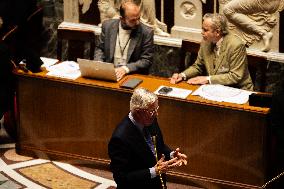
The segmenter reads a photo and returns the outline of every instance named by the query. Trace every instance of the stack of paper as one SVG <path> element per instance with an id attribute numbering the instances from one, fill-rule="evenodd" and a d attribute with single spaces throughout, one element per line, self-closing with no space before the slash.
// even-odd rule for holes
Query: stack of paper
<path id="1" fill-rule="evenodd" d="M 186 99 L 188 95 L 193 91 L 185 89 L 184 89 L 172 87 L 170 87 L 172 90 L 166 94 L 162 94 L 158 92 L 161 88 L 165 87 L 169 87 L 167 86 L 160 86 L 154 93 L 158 95 L 160 95 L 172 97 L 184 99 Z"/>
<path id="2" fill-rule="evenodd" d="M 44 65 L 40 66 L 46 68 L 46 70 L 50 69 L 48 68 L 54 65 L 56 63 L 60 61 L 57 59 L 44 57 L 40 57 L 41 61 L 42 59 L 43 64 Z"/>
<path id="3" fill-rule="evenodd" d="M 206 99 L 221 102 L 227 102 L 239 104 L 243 104 L 247 102 L 249 98 L 249 95 L 253 93 L 252 92 L 231 87 L 220 85 L 202 85 L 195 91 L 194 91 L 192 95 L 198 95 Z"/>
<path id="4" fill-rule="evenodd" d="M 80 77 L 81 73 L 79 69 L 79 65 L 76 62 L 72 61 L 64 61 L 64 62 L 57 64 L 48 68 L 49 73 L 48 71 L 47 75 L 52 76 L 64 78 L 71 79 L 75 80 L 76 79 L 79 77 Z"/>

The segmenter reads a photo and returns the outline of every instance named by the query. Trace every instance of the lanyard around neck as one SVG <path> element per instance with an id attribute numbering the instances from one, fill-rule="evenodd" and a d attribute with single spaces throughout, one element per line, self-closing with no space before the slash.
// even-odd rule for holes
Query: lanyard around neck
<path id="1" fill-rule="evenodd" d="M 130 40 L 130 35 L 129 38 L 127 40 L 127 41 L 124 47 L 122 48 L 120 40 L 119 31 L 118 29 L 118 34 L 117 34 L 119 46 L 121 55 L 122 58 L 124 53 L 124 52 Z"/>

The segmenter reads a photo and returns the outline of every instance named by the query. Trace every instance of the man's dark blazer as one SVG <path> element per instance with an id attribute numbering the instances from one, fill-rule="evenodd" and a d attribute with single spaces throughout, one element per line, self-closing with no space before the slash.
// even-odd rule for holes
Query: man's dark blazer
<path id="1" fill-rule="evenodd" d="M 154 47 L 153 38 L 153 30 L 149 27 L 141 23 L 140 24 L 137 29 L 133 30 L 131 33 L 131 38 L 127 54 L 127 58 L 126 62 L 130 72 L 148 73 L 148 70 L 153 60 Z M 102 25 L 102 31 L 100 36 L 98 45 L 96 46 L 95 55 L 95 60 L 97 60 L 106 62 L 113 63 L 114 59 L 114 55 L 117 36 L 120 20 L 118 19 L 112 19 L 105 21 Z"/>
<path id="2" fill-rule="evenodd" d="M 149 168 L 154 167 L 156 163 L 156 160 L 150 148 L 146 142 L 142 131 L 137 128 L 131 121 L 127 115 L 114 131 L 108 146 L 108 150 L 109 156 L 111 160 L 110 167 L 113 173 L 114 180 L 117 184 L 118 189 L 135 189 L 139 188 L 143 189 L 150 188 L 161 188 L 161 182 L 159 176 L 151 179 Z M 155 120 L 151 127 L 154 130 L 153 135 L 157 135 L 157 146 L 158 156 L 160 160 L 161 154 L 165 155 L 167 160 L 171 159 L 170 158 L 170 154 L 171 150 L 165 145 L 163 139 L 160 129 L 158 125 L 157 120 Z M 165 184 L 165 175 L 163 175 L 164 181 Z"/>

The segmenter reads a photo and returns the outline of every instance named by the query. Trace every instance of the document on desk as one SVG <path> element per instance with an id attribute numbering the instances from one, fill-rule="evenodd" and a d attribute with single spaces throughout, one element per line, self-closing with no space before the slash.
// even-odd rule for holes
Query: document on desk
<path id="1" fill-rule="evenodd" d="M 154 93 L 158 95 L 173 97 L 177 98 L 186 99 L 187 97 L 192 91 L 190 90 L 179 88 L 164 86 L 160 86 Z M 160 92 L 162 88 L 170 88 L 171 90 L 165 94 Z"/>
<path id="2" fill-rule="evenodd" d="M 74 80 L 81 76 L 81 73 L 79 69 L 79 66 L 76 62 L 72 61 L 64 61 L 64 62 L 57 64 L 53 66 L 49 67 L 49 72 L 46 74 L 49 76 L 53 76 L 57 77 L 70 79 Z"/>
<path id="3" fill-rule="evenodd" d="M 42 59 L 43 64 L 44 65 L 40 66 L 46 68 L 47 71 L 49 68 L 50 67 L 57 63 L 58 62 L 60 61 L 57 59 L 44 57 L 40 57 L 41 61 Z"/>
<path id="4" fill-rule="evenodd" d="M 247 102 L 249 98 L 249 95 L 253 93 L 253 92 L 235 88 L 221 85 L 217 85 L 209 84 L 208 85 L 204 85 L 200 86 L 197 90 L 192 93 L 192 95 L 198 95 L 206 99 L 219 102 L 226 102 L 239 104 L 243 104 Z"/>

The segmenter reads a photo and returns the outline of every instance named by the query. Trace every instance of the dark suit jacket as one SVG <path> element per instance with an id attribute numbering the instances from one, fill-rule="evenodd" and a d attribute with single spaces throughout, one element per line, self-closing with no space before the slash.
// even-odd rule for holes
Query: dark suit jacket
<path id="1" fill-rule="evenodd" d="M 154 47 L 153 38 L 153 30 L 149 27 L 141 23 L 131 34 L 131 39 L 128 50 L 127 58 L 126 63 L 127 61 L 127 66 L 131 72 L 148 73 L 148 70 L 153 60 Z M 96 48 L 95 53 L 95 60 L 103 61 L 106 62 L 113 63 L 114 59 L 114 54 L 117 36 L 119 25 L 120 19 L 111 19 L 106 21 L 102 25 L 102 31 L 99 39 L 99 43 Z"/>
<path id="2" fill-rule="evenodd" d="M 143 133 L 132 123 L 128 116 L 117 126 L 117 127 L 113 133 L 108 146 L 108 151 L 111 162 L 110 167 L 113 173 L 114 180 L 117 184 L 118 189 L 135 189 L 139 188 L 143 189 L 150 188 L 161 188 L 161 184 L 159 176 L 152 179 L 150 173 L 149 168 L 154 167 L 156 160 L 150 148 L 145 141 Z M 157 138 L 157 148 L 159 160 L 162 153 L 166 155 L 166 159 L 170 159 L 170 153 L 171 151 L 164 143 L 162 135 L 156 120 L 155 121 L 152 126 L 151 126 L 156 134 Z"/>
<path id="3" fill-rule="evenodd" d="M 222 44 L 220 48 L 219 55 L 215 62 L 215 68 L 213 65 L 213 61 L 215 58 L 214 48 L 212 43 L 202 42 L 199 50 L 197 59 L 194 64 L 184 71 L 184 74 L 189 78 L 204 74 L 211 76 L 211 84 L 218 84 L 227 85 L 243 89 L 249 90 L 253 90 L 253 85 L 248 68 L 248 66 L 246 54 L 246 50 L 245 46 L 239 38 L 231 34 L 227 34 L 229 35 L 224 36 Z"/>

